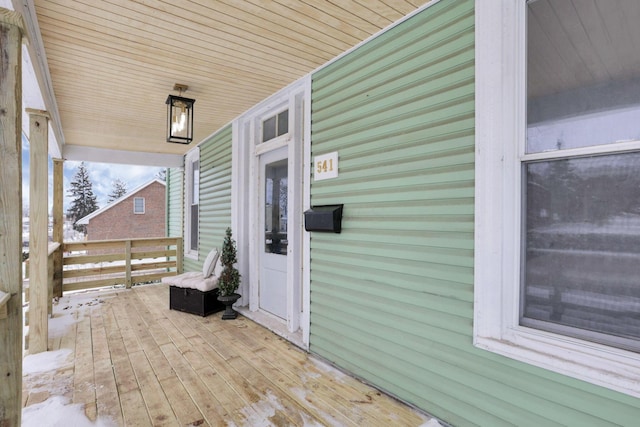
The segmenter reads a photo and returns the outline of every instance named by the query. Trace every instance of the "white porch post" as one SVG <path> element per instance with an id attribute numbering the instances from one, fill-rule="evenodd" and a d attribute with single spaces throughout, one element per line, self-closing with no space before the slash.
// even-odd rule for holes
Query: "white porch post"
<path id="1" fill-rule="evenodd" d="M 48 139 L 48 116 L 46 112 L 39 110 L 27 109 L 30 119 L 30 216 L 30 235 L 29 239 L 30 255 L 30 287 L 29 332 L 29 353 L 33 354 L 48 351 L 48 325 L 49 303 L 52 297 L 49 292 L 48 273 L 48 159 L 47 155 Z"/>
<path id="2" fill-rule="evenodd" d="M 21 254 L 22 211 L 21 145 L 22 113 L 22 85 L 21 54 L 23 25 L 21 15 L 0 7 L 0 155 L 2 162 L 0 169 L 0 302 L 0 400 L 0 426 L 19 426 L 21 422 L 22 374 L 22 336 L 23 332 Z"/>

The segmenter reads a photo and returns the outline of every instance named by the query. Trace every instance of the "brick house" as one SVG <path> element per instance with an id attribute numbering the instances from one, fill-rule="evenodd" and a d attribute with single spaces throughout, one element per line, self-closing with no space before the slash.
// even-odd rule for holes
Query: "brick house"
<path id="1" fill-rule="evenodd" d="M 142 185 L 94 212 L 78 220 L 78 224 L 86 225 L 87 235 L 87 240 L 101 240 L 158 237 L 166 236 L 166 227 L 165 216 L 166 184 L 158 178 Z"/>

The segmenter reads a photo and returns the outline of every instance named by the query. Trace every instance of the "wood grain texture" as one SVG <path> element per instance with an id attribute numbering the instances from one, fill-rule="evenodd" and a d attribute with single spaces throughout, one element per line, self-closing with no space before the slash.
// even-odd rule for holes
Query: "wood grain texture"
<path id="1" fill-rule="evenodd" d="M 121 426 L 158 425 L 238 426 L 273 425 L 301 426 L 305 425 L 384 426 L 392 425 L 419 426 L 428 421 L 427 417 L 353 378 L 341 373 L 244 317 L 231 321 L 222 321 L 218 315 L 200 317 L 168 309 L 168 287 L 164 285 L 146 285 L 106 293 L 93 292 L 64 297 L 61 301 L 77 321 L 51 350 L 72 349 L 75 357 L 57 373 L 44 373 L 54 383 L 59 380 L 72 385 L 73 402 L 83 404 L 87 415 L 91 420 L 108 419 Z M 27 377 L 24 402 L 27 406 L 50 398 L 42 389 L 61 389 L 62 383 L 45 385 Z M 92 294 L 99 303 L 89 307 L 84 301 Z"/>
<path id="2" fill-rule="evenodd" d="M 53 159 L 53 223 L 53 242 L 59 243 L 62 246 L 63 243 L 63 228 L 64 224 L 63 213 L 63 183 L 64 179 L 63 174 L 63 168 L 64 162 L 60 159 Z M 62 286 L 63 280 L 61 272 L 63 267 L 63 254 L 62 247 L 60 247 L 53 255 L 54 276 L 53 287 L 53 297 L 62 297 Z"/>
<path id="3" fill-rule="evenodd" d="M 2 382 L 0 389 L 0 425 L 20 425 L 21 415 L 22 385 L 20 376 L 22 369 L 22 325 L 23 319 L 21 299 L 22 291 L 21 264 L 21 232 L 22 228 L 21 211 L 22 202 L 21 133 L 22 122 L 21 118 L 22 98 L 21 94 L 22 64 L 21 47 L 22 41 L 19 16 L 0 7 L 0 156 L 2 163 L 0 170 L 0 290 L 11 296 L 5 304 L 6 310 L 0 320 L 0 375 Z"/>
<path id="4" fill-rule="evenodd" d="M 30 346 L 29 350 L 31 354 L 47 351 L 48 335 L 48 322 L 49 306 L 52 296 L 49 291 L 48 254 L 48 161 L 47 153 L 48 141 L 48 117 L 45 111 L 29 110 L 30 128 L 30 138 L 29 151 L 30 159 L 29 212 L 30 224 L 29 228 L 30 266 Z"/>
<path id="5" fill-rule="evenodd" d="M 194 137 L 199 142 L 254 105 L 428 2 L 424 0 L 326 1 L 313 0 L 245 1 L 224 0 L 213 2 L 199 0 L 160 2 L 113 0 L 95 3 L 87 0 L 34 0 L 34 5 L 57 105 L 66 145 L 131 151 L 131 141 L 135 141 L 135 149 L 142 152 L 181 154 L 189 147 L 178 144 L 164 144 L 165 114 L 164 102 L 175 82 L 189 85 L 186 96 L 196 99 Z"/>

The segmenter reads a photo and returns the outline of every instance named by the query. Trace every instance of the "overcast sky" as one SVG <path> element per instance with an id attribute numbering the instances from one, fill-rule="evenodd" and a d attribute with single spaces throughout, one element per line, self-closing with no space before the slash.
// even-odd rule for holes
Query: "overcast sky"
<path id="1" fill-rule="evenodd" d="M 128 191 L 132 190 L 154 179 L 163 168 L 156 167 L 124 165 L 101 163 L 93 163 L 85 162 L 92 185 L 93 191 L 96 196 L 100 208 L 104 207 L 113 188 L 113 182 L 119 179 L 125 183 Z M 23 135 L 22 144 L 23 160 L 22 164 L 23 170 L 23 181 L 22 186 L 23 206 L 28 207 L 29 203 L 29 145 Z M 63 170 L 64 176 L 64 211 L 66 212 L 72 200 L 68 194 L 71 182 L 81 162 L 65 161 Z M 52 173 L 52 164 L 50 160 L 48 181 L 49 185 L 49 212 L 51 211 L 53 194 L 52 187 L 53 182 Z"/>

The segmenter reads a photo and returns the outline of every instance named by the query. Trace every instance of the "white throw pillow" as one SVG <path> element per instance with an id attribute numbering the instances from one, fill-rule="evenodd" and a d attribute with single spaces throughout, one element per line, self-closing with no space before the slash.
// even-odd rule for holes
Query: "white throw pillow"
<path id="1" fill-rule="evenodd" d="M 224 268 L 221 257 L 219 257 L 217 261 L 215 266 L 213 275 L 219 278 Z"/>
<path id="2" fill-rule="evenodd" d="M 206 278 L 210 277 L 213 272 L 215 264 L 218 259 L 219 255 L 217 248 L 213 248 L 208 255 L 203 264 L 203 277 Z"/>

